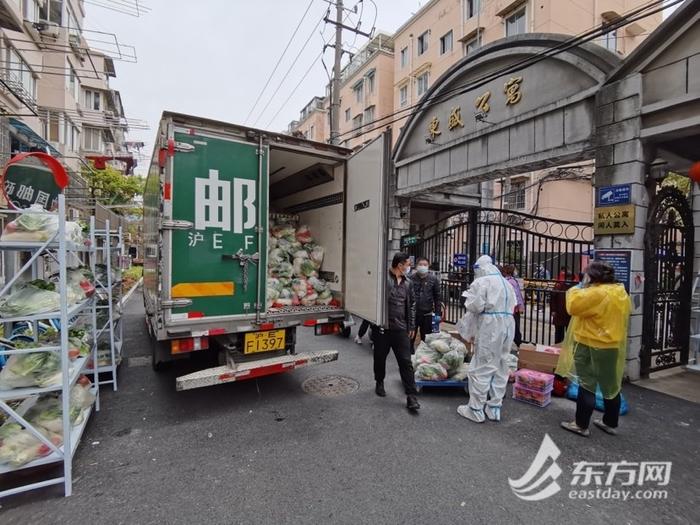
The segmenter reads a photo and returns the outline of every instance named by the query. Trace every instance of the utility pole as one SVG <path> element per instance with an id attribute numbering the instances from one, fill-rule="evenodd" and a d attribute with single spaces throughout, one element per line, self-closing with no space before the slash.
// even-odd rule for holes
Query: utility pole
<path id="1" fill-rule="evenodd" d="M 335 4 L 336 8 L 336 16 L 335 20 L 331 20 L 327 15 L 324 19 L 325 22 L 336 26 L 335 43 L 333 46 L 335 51 L 334 58 L 333 78 L 331 84 L 330 125 L 330 140 L 331 144 L 338 144 L 339 129 L 340 121 L 340 97 L 341 75 L 341 64 L 342 56 L 344 51 L 342 45 L 342 33 L 344 29 L 366 37 L 371 38 L 372 34 L 360 31 L 359 27 L 351 27 L 343 24 L 343 0 L 336 0 Z"/>
<path id="2" fill-rule="evenodd" d="M 331 103 L 330 107 L 331 115 L 331 127 L 330 134 L 331 144 L 338 145 L 338 141 L 340 118 L 340 95 L 341 73 L 341 62 L 343 51 L 342 47 L 343 15 L 343 0 L 336 0 L 336 32 L 335 37 L 333 78 L 331 88 Z"/>

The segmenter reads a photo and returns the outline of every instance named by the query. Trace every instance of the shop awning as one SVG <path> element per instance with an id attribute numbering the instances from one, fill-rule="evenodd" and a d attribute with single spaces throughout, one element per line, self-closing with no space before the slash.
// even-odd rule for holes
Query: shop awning
<path id="1" fill-rule="evenodd" d="M 45 139 L 40 136 L 22 121 L 11 117 L 9 121 L 11 127 L 11 131 L 15 133 L 21 139 L 30 146 L 41 149 L 48 152 L 55 157 L 61 157 L 61 153 L 47 142 Z"/>

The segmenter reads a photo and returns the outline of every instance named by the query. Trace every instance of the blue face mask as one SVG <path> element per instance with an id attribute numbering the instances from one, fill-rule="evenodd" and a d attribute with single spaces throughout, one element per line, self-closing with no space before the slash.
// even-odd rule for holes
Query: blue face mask
<path id="1" fill-rule="evenodd" d="M 429 269 L 427 266 L 418 266 L 417 268 L 417 272 L 422 275 L 424 275 L 428 273 Z"/>

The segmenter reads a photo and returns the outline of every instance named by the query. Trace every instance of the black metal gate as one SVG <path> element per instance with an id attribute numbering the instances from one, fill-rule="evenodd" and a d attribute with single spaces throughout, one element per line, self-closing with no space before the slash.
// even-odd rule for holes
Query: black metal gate
<path id="1" fill-rule="evenodd" d="M 573 274 L 575 280 L 588 263 L 593 247 L 593 224 L 585 222 L 564 222 L 507 210 L 480 208 L 458 213 L 402 238 L 403 249 L 414 257 L 426 257 L 431 263 L 431 269 L 440 275 L 445 306 L 444 321 L 454 325 L 464 313 L 462 293 L 473 278 L 472 265 L 481 254 L 489 254 L 499 264 L 513 264 L 517 271 L 525 302 L 525 311 L 521 316 L 521 331 L 524 342 L 554 344 L 554 328 L 552 324 L 550 304 L 553 294 L 564 294 L 554 289 L 556 283 L 565 279 L 562 269 Z"/>
<path id="2" fill-rule="evenodd" d="M 693 270 L 694 234 L 692 211 L 687 198 L 682 192 L 674 188 L 667 187 L 660 190 L 649 208 L 645 242 L 644 267 L 645 271 L 644 310 L 641 357 L 641 374 L 644 378 L 654 371 L 688 364 Z"/>

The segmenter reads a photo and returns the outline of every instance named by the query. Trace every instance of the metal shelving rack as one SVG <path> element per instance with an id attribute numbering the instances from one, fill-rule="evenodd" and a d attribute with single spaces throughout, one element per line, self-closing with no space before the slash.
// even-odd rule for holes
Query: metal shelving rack
<path id="1" fill-rule="evenodd" d="M 100 374 L 108 374 L 110 379 L 103 380 L 99 384 L 111 384 L 115 392 L 118 388 L 117 370 L 121 362 L 121 352 L 123 331 L 121 319 L 121 302 L 122 292 L 121 283 L 122 279 L 121 274 L 122 233 L 120 228 L 116 230 L 110 230 L 110 222 L 106 220 L 104 229 L 95 229 L 94 217 L 91 217 L 91 242 L 95 249 L 97 255 L 101 255 L 101 262 L 106 269 L 103 279 L 97 279 L 96 266 L 96 257 L 91 265 L 92 272 L 95 276 L 96 296 L 107 303 L 96 306 L 97 311 L 107 311 L 107 318 L 97 329 L 97 334 L 93 342 L 94 353 L 98 355 L 99 344 L 101 339 L 107 338 L 109 347 L 109 359 L 107 364 L 100 364 L 99 359 L 95 360 L 96 371 Z M 89 370 L 94 372 L 94 367 Z M 95 321 L 97 327 L 97 319 Z"/>
<path id="2" fill-rule="evenodd" d="M 95 396 L 95 404 L 84 410 L 81 422 L 72 427 L 70 413 L 71 389 L 85 369 L 88 357 L 79 357 L 71 362 L 69 355 L 69 327 L 74 325 L 75 321 L 86 314 L 91 314 L 93 321 L 96 315 L 94 296 L 74 305 L 69 305 L 67 283 L 69 254 L 88 253 L 90 260 L 94 259 L 94 250 L 91 246 L 77 245 L 66 240 L 66 208 L 64 195 L 58 195 L 58 231 L 45 242 L 0 242 L 0 250 L 31 253 L 30 258 L 0 291 L 0 298 L 9 292 L 20 276 L 31 270 L 32 278 L 37 278 L 40 266 L 46 258 L 58 264 L 60 303 L 60 310 L 13 318 L 1 318 L 0 322 L 8 326 L 12 323 L 21 321 L 33 325 L 32 335 L 38 341 L 40 320 L 55 319 L 60 320 L 60 345 L 25 349 L 9 349 L 0 346 L 0 354 L 10 356 L 14 354 L 25 354 L 37 352 L 59 352 L 61 361 L 61 384 L 44 388 L 30 387 L 0 391 L 0 410 L 7 414 L 8 419 L 20 424 L 35 438 L 50 450 L 49 454 L 17 467 L 0 463 L 0 476 L 43 465 L 63 463 L 63 475 L 28 484 L 18 486 L 0 491 L 0 498 L 48 486 L 63 484 L 66 497 L 72 494 L 72 461 L 78 444 L 94 407 L 99 411 L 99 382 L 97 374 L 93 375 L 92 391 Z M 37 428 L 24 418 L 25 413 L 38 401 L 40 395 L 52 392 L 61 392 L 62 422 L 62 445 L 56 445 Z M 21 211 L 3 210 L 3 213 L 21 213 Z M 19 405 L 10 405 L 10 401 L 20 402 Z M 91 331 L 95 334 L 94 323 Z"/>

